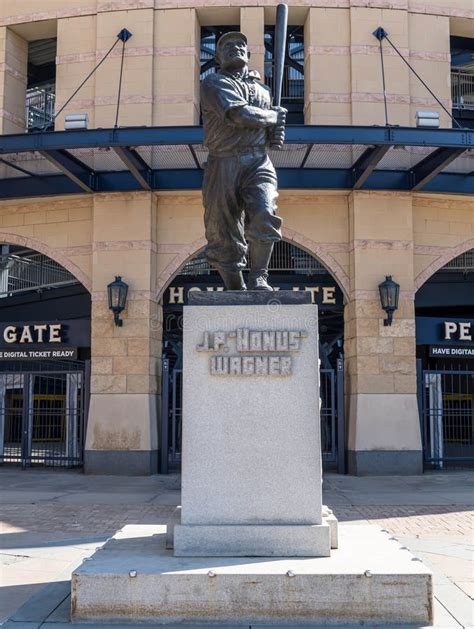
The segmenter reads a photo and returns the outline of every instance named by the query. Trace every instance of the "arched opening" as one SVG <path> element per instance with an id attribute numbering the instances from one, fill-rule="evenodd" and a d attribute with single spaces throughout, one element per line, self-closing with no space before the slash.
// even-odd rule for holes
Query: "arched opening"
<path id="1" fill-rule="evenodd" d="M 342 381 L 337 382 L 337 378 L 342 378 L 344 315 L 344 295 L 337 281 L 329 271 L 316 257 L 293 243 L 283 240 L 275 245 L 269 268 L 270 282 L 276 290 L 306 290 L 311 292 L 313 303 L 318 304 L 319 322 L 321 371 L 320 376 L 322 405 L 321 414 L 323 461 L 327 468 L 334 468 L 338 461 L 338 417 L 341 418 L 343 410 L 342 393 Z M 219 274 L 209 266 L 202 249 L 187 260 L 162 293 L 163 319 L 163 356 L 166 361 L 164 395 L 166 399 L 169 421 L 167 425 L 169 466 L 179 466 L 181 458 L 181 420 L 182 358 L 182 329 L 183 307 L 187 302 L 189 293 L 195 291 L 222 291 L 224 287 Z"/>
<path id="2" fill-rule="evenodd" d="M 438 469 L 451 466 L 474 466 L 474 249 L 470 249 L 449 261 L 424 282 L 415 295 L 418 390 L 422 419 L 423 446 L 426 466 Z"/>
<path id="3" fill-rule="evenodd" d="M 19 244 L 2 243 L 0 254 L 0 462 L 20 465 L 75 466 L 82 464 L 85 427 L 89 393 L 91 295 L 81 282 L 61 264 L 44 253 Z"/>

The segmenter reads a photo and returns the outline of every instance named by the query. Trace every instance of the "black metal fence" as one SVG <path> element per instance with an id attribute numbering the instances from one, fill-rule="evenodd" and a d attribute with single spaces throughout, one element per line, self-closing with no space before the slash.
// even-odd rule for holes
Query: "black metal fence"
<path id="1" fill-rule="evenodd" d="M 425 464 L 442 470 L 444 466 L 474 463 L 474 371 L 462 370 L 424 370 L 419 368 L 418 375 L 418 392 L 424 455 Z"/>
<path id="2" fill-rule="evenodd" d="M 344 369 L 343 359 L 339 358 L 335 369 L 320 369 L 320 393 L 321 405 L 320 409 L 322 458 L 326 466 L 336 467 L 339 473 L 345 473 L 345 457 L 344 446 L 345 438 L 343 382 Z M 162 399 L 160 441 L 161 445 L 160 468 L 161 473 L 168 473 L 170 468 L 179 468 L 181 464 L 182 408 L 182 387 L 183 373 L 181 367 L 172 369 L 169 358 L 164 358 L 162 362 Z"/>
<path id="3" fill-rule="evenodd" d="M 0 462 L 16 464 L 26 467 L 32 465 L 73 467 L 82 465 L 85 431 L 89 399 L 89 362 L 72 361 L 68 362 L 44 362 L 40 364 L 18 363 L 10 365 L 2 364 L 0 375 Z"/>

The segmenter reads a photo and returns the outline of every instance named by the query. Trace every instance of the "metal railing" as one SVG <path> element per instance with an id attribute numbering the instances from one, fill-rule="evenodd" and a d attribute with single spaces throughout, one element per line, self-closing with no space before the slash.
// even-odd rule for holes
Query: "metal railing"
<path id="1" fill-rule="evenodd" d="M 82 465 L 85 429 L 89 397 L 90 363 L 77 361 L 62 364 L 57 361 L 51 361 L 42 365 L 31 365 L 22 360 L 15 363 L 2 363 L 0 377 L 0 464 L 7 463 L 20 464 L 24 467 L 34 465 L 71 467 Z"/>
<path id="2" fill-rule="evenodd" d="M 474 110 L 474 72 L 470 72 L 462 69 L 451 69 L 451 88 L 453 108 Z"/>
<path id="3" fill-rule="evenodd" d="M 465 273 L 474 271 L 474 249 L 471 249 L 456 257 L 447 263 L 442 269 L 444 272 L 445 270 L 452 271 L 460 271 Z"/>
<path id="4" fill-rule="evenodd" d="M 28 130 L 35 129 L 47 129 L 51 128 L 54 122 L 55 102 L 55 85 L 49 85 L 42 88 L 31 88 L 27 90 L 25 106 L 25 117 Z"/>
<path id="5" fill-rule="evenodd" d="M 269 271 L 288 272 L 310 275 L 317 273 L 327 273 L 327 269 L 316 259 L 313 256 L 290 243 L 285 241 L 280 241 L 275 244 L 269 267 Z M 212 271 L 205 257 L 204 251 L 202 252 L 186 263 L 180 274 L 193 276 L 210 274 Z M 245 270 L 249 270 L 248 266 Z"/>
<path id="6" fill-rule="evenodd" d="M 20 252 L 0 255 L 0 298 L 8 295 L 35 290 L 42 288 L 63 286 L 79 282 L 76 278 L 59 264 L 41 253 L 31 252 Z"/>
<path id="7" fill-rule="evenodd" d="M 423 370 L 418 365 L 418 391 L 424 454 L 425 463 L 440 469 L 449 464 L 459 464 L 474 461 L 474 371 L 441 369 Z"/>
<path id="8" fill-rule="evenodd" d="M 293 67 L 288 67 L 285 71 L 282 86 L 282 100 L 289 101 L 296 101 L 304 98 L 304 75 Z M 265 82 L 273 94 L 274 90 L 274 72 L 273 63 L 269 63 L 270 69 L 265 68 Z"/>

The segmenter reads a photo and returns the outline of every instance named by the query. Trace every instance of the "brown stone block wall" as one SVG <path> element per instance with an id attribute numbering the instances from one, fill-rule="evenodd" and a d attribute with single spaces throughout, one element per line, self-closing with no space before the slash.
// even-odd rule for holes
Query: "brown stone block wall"
<path id="1" fill-rule="evenodd" d="M 24 132 L 26 127 L 25 118 L 25 107 L 27 75 L 28 42 L 8 28 L 3 25 L 0 29 L 0 134 L 19 133 Z"/>
<path id="2" fill-rule="evenodd" d="M 263 81 L 264 79 L 264 30 L 265 20 L 263 7 L 242 7 L 240 11 L 240 29 L 247 37 L 249 50 L 251 54 L 250 64 L 249 65 L 250 69 L 258 71 Z"/>
<path id="3" fill-rule="evenodd" d="M 58 19 L 57 32 L 56 87 L 56 112 L 67 101 L 99 61 L 96 54 L 96 34 L 97 20 L 96 15 L 83 16 Z M 87 113 L 89 117 L 89 128 L 95 128 L 95 84 L 96 78 L 94 74 L 79 91 L 73 99 L 55 120 L 55 130 L 62 130 L 64 126 L 64 116 L 69 113 Z"/>
<path id="4" fill-rule="evenodd" d="M 431 15 L 409 14 L 409 24 L 410 62 L 447 109 L 451 111 L 452 104 L 451 100 L 450 61 L 450 30 L 449 17 L 444 15 Z M 440 112 L 440 127 L 451 127 L 452 123 L 450 118 L 415 76 L 410 72 L 410 87 L 411 103 L 410 112 L 411 124 L 414 124 L 416 110 L 426 110 Z"/>
<path id="5" fill-rule="evenodd" d="M 92 243 L 92 199 L 84 196 L 69 196 L 56 198 L 27 199 L 16 201 L 0 201 L 0 236 L 5 242 L 31 248 L 45 254 L 61 264 L 74 275 L 89 291 L 91 287 Z"/>
<path id="6" fill-rule="evenodd" d="M 154 10 L 143 9 L 132 11 L 117 11 L 101 12 L 97 14 L 96 48 L 99 55 L 105 53 L 115 41 L 117 34 L 125 26 L 133 35 L 125 45 L 125 53 L 119 118 L 118 125 L 126 126 L 145 125 L 152 125 L 153 77 L 153 50 Z M 97 71 L 95 78 L 95 124 L 99 127 L 114 127 L 122 49 L 122 43 L 119 42 L 110 57 Z"/>
<path id="7" fill-rule="evenodd" d="M 161 354 L 161 344 L 154 341 L 161 341 L 161 327 L 151 325 L 157 319 L 157 304 L 148 300 L 134 300 L 133 295 L 121 317 L 124 322 L 122 328 L 115 327 L 113 316 L 108 307 L 108 302 L 94 300 L 92 308 L 92 353 L 91 370 L 94 377 L 91 387 L 91 393 L 159 393 L 159 362 Z M 113 391 L 109 390 L 113 383 Z"/>
<path id="8" fill-rule="evenodd" d="M 415 288 L 418 289 L 434 273 L 445 264 L 455 257 L 474 247 L 474 199 L 468 196 L 464 197 L 449 195 L 417 194 L 413 198 L 414 261 L 415 275 Z"/>
<path id="9" fill-rule="evenodd" d="M 413 213 L 411 196 L 403 194 L 353 192 L 349 198 L 350 300 L 345 309 L 345 323 L 344 348 L 347 374 L 348 434 L 349 466 L 352 473 L 395 473 L 394 459 L 402 455 L 407 462 L 405 473 L 421 472 L 421 446 L 416 398 L 416 365 L 413 250 Z M 391 275 L 400 285 L 400 301 L 391 326 L 384 326 L 385 313 L 381 308 L 378 285 L 386 275 Z"/>
<path id="10" fill-rule="evenodd" d="M 308 12 L 305 23 L 305 124 L 350 124 L 351 120 L 350 89 L 350 32 L 349 11 L 346 9 L 311 7 Z"/>
<path id="11" fill-rule="evenodd" d="M 397 10 L 361 7 L 351 7 L 350 12 L 351 36 L 351 80 L 352 124 L 360 125 L 385 124 L 381 67 L 378 42 L 372 33 L 379 26 L 383 26 L 392 40 L 398 48 L 408 49 L 408 15 L 406 10 Z M 409 120 L 410 110 L 409 71 L 405 64 L 388 51 L 388 44 L 384 43 L 384 57 L 389 123 L 406 126 L 410 124 Z"/>
<path id="12" fill-rule="evenodd" d="M 194 125 L 199 123 L 199 72 L 200 26 L 196 9 L 177 9 L 155 10 L 154 15 L 155 30 L 154 35 L 153 95 L 153 125 Z"/>

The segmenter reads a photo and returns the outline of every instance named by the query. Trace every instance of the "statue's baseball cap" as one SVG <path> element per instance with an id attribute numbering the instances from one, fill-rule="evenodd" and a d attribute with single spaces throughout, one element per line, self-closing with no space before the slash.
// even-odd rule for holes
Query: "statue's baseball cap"
<path id="1" fill-rule="evenodd" d="M 247 46 L 247 38 L 242 32 L 232 31 L 226 33 L 221 36 L 217 43 L 216 48 L 216 57 L 218 58 L 221 50 L 224 45 L 229 41 L 243 41 Z"/>

